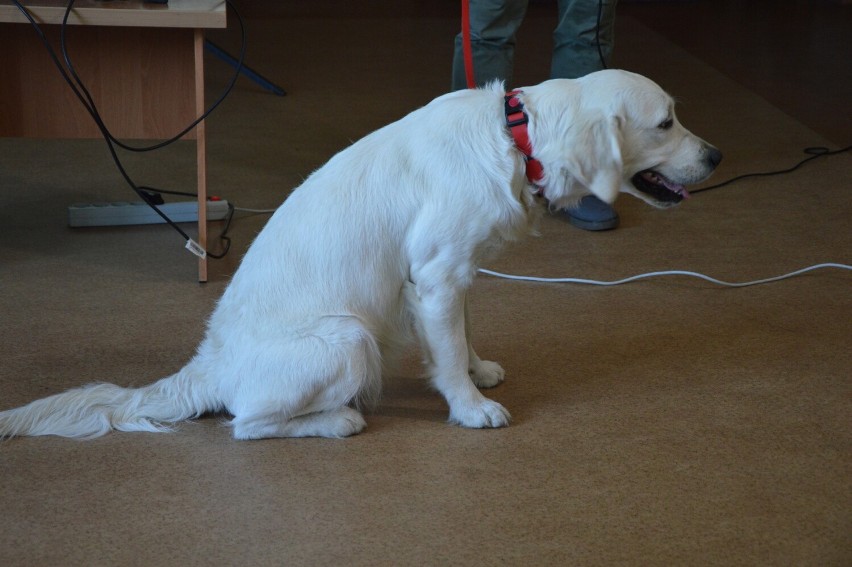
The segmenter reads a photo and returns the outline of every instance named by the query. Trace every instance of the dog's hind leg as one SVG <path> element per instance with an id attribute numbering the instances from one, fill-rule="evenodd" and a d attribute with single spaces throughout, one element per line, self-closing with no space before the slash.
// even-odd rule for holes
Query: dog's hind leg
<path id="1" fill-rule="evenodd" d="M 230 423 L 236 439 L 256 439 L 272 437 L 344 437 L 361 432 L 366 424 L 361 414 L 348 404 L 369 403 L 377 396 L 381 378 L 381 356 L 372 336 L 355 317 L 328 317 L 304 330 L 296 337 L 264 341 L 252 345 L 252 352 L 240 358 L 250 363 L 234 369 L 243 375 L 232 383 L 230 400 L 226 405 L 235 418 Z"/>
<path id="2" fill-rule="evenodd" d="M 277 413 L 247 417 L 232 421 L 234 429 L 234 437 L 241 440 L 281 437 L 316 437 L 339 438 L 347 437 L 359 433 L 366 427 L 366 422 L 360 412 L 347 406 L 338 408 L 294 417 L 288 419 L 285 414 Z"/>

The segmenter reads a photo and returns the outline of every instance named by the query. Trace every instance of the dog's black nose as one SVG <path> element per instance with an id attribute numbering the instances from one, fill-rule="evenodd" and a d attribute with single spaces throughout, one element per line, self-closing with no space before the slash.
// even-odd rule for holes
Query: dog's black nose
<path id="1" fill-rule="evenodd" d="M 719 164 L 722 160 L 723 156 L 720 150 L 712 146 L 708 146 L 706 153 L 706 159 L 711 168 L 715 169 Z"/>

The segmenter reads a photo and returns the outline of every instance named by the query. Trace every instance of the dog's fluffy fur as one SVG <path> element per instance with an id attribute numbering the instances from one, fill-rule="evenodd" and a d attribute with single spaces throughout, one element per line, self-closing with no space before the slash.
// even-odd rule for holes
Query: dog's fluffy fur
<path id="1" fill-rule="evenodd" d="M 675 119 L 672 99 L 649 79 L 623 71 L 607 70 L 576 80 L 554 80 L 524 89 L 520 97 L 530 118 L 529 131 L 535 156 L 544 166 L 544 178 L 536 188 L 526 180 L 524 160 L 505 126 L 503 85 L 448 94 L 351 145 L 314 173 L 281 206 L 255 240 L 212 315 L 207 334 L 193 359 L 174 375 L 137 390 L 102 383 L 79 388 L 0 413 L 0 437 L 23 435 L 99 436 L 113 429 L 127 431 L 161 431 L 173 423 L 209 412 L 228 411 L 234 436 L 239 439 L 306 436 L 341 437 L 359 433 L 366 425 L 358 408 L 377 401 L 385 362 L 413 335 L 419 339 L 433 385 L 447 400 L 451 422 L 474 428 L 506 426 L 511 418 L 505 408 L 482 395 L 477 387 L 492 387 L 503 381 L 504 371 L 498 364 L 481 360 L 471 346 L 464 298 L 480 264 L 508 242 L 527 234 L 534 209 L 568 207 L 590 193 L 611 204 L 622 190 L 658 206 L 667 206 L 682 197 L 682 185 L 706 179 L 721 158 L 720 152 L 684 129 Z M 659 186 L 655 192 L 640 191 L 631 180 L 652 169 Z"/>

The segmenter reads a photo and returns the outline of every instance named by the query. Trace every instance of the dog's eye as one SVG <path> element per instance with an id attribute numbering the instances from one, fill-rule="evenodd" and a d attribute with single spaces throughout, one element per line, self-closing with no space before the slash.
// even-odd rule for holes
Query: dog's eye
<path id="1" fill-rule="evenodd" d="M 663 130 L 667 130 L 673 127 L 673 119 L 670 118 L 659 124 L 658 128 Z"/>

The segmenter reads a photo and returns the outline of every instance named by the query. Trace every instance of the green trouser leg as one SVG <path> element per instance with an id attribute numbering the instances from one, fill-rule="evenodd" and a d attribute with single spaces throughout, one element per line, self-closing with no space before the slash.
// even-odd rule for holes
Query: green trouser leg
<path id="1" fill-rule="evenodd" d="M 575 78 L 609 66 L 614 40 L 614 22 L 617 0 L 558 0 L 558 22 L 553 35 L 554 44 L 550 78 Z M 515 46 L 515 35 L 527 11 L 528 0 L 470 0 L 471 42 L 476 86 L 480 86 L 495 79 L 504 80 L 511 89 Z M 464 64 L 461 34 L 457 34 L 455 41 L 452 75 L 452 90 L 467 88 Z"/>
<path id="2" fill-rule="evenodd" d="M 507 82 L 507 87 L 511 87 L 515 46 L 515 35 L 525 16 L 528 0 L 470 0 L 470 21 L 474 74 L 476 86 L 481 86 L 495 79 Z M 452 75 L 452 90 L 467 89 L 462 46 L 462 35 L 458 34 L 455 41 Z"/>
<path id="3" fill-rule="evenodd" d="M 614 44 L 614 20 L 617 0 L 560 0 L 558 4 L 559 15 L 558 23 L 553 35 L 554 45 L 551 69 L 551 78 L 576 78 L 609 66 Z"/>

